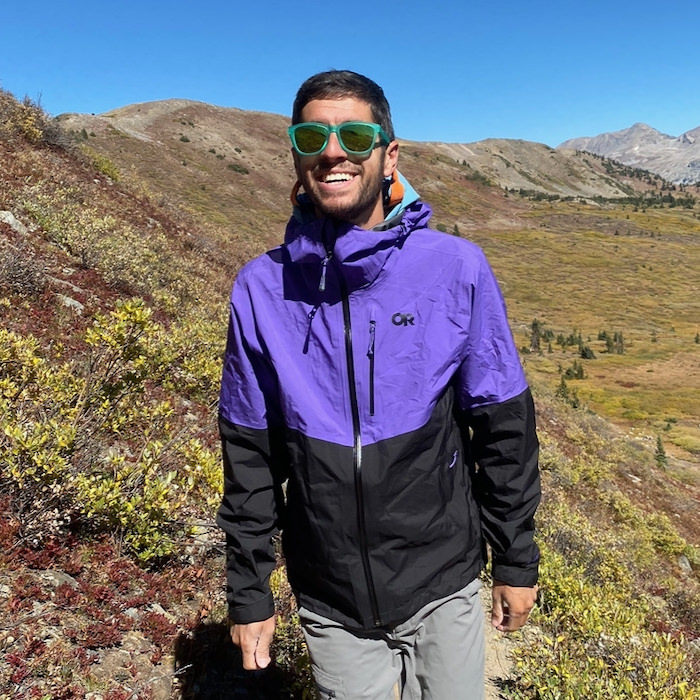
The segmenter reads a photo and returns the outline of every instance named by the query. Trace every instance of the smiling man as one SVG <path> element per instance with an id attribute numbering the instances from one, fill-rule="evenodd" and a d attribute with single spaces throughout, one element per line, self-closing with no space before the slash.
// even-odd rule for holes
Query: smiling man
<path id="1" fill-rule="evenodd" d="M 269 576 L 277 563 L 272 538 L 280 530 L 289 579 L 297 599 L 319 698 L 471 700 L 484 697 L 484 643 L 478 579 L 490 544 L 493 585 L 492 625 L 505 632 L 521 628 L 535 601 L 539 554 L 533 539 L 535 511 L 539 502 L 538 449 L 532 399 L 513 342 L 501 293 L 483 253 L 470 242 L 429 229 L 430 209 L 397 171 L 399 151 L 385 94 L 372 80 L 350 71 L 331 71 L 312 76 L 298 90 L 289 131 L 298 181 L 293 193 L 294 210 L 283 245 L 244 266 L 235 282 L 221 388 L 219 421 L 224 459 L 224 494 L 218 520 L 227 537 L 227 588 L 233 640 L 242 650 L 245 669 L 267 668 L 275 623 Z"/>
<path id="2" fill-rule="evenodd" d="M 382 129 L 366 129 L 375 120 L 370 104 L 355 97 L 348 97 L 333 99 L 313 99 L 302 108 L 298 120 L 290 131 L 295 145 L 293 152 L 296 171 L 301 185 L 314 205 L 317 215 L 333 216 L 362 228 L 370 229 L 385 219 L 382 191 L 384 180 L 391 177 L 396 169 L 398 154 L 398 143 L 390 138 Z M 356 154 L 346 151 L 340 143 L 346 139 L 359 139 L 371 135 L 371 149 L 368 153 Z M 310 137 L 325 145 L 320 152 L 313 155 L 302 155 L 298 145 Z M 330 133 L 327 127 L 343 125 L 340 130 Z M 316 150 L 316 142 L 311 146 Z"/>

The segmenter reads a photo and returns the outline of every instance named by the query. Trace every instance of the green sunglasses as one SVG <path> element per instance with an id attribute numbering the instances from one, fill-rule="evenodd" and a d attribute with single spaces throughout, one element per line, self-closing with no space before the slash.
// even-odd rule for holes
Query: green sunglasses
<path id="1" fill-rule="evenodd" d="M 293 147 L 300 156 L 312 156 L 320 154 L 327 146 L 331 133 L 335 133 L 341 147 L 347 154 L 357 156 L 364 156 L 370 153 L 377 144 L 376 139 L 378 134 L 382 144 L 386 145 L 390 143 L 390 139 L 379 124 L 363 122 L 345 122 L 341 124 L 332 126 L 327 124 L 315 122 L 306 122 L 292 125 L 288 130 Z"/>

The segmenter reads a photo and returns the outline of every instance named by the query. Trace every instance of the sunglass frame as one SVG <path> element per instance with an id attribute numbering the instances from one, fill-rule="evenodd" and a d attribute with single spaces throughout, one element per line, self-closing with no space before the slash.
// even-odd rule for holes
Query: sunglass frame
<path id="1" fill-rule="evenodd" d="M 292 125 L 288 129 L 288 133 L 294 149 L 300 156 L 313 156 L 318 155 L 323 152 L 328 145 L 331 133 L 335 133 L 341 148 L 350 155 L 357 156 L 366 156 L 379 144 L 376 140 L 378 135 L 381 140 L 381 145 L 388 145 L 390 140 L 387 134 L 379 124 L 360 121 L 350 121 L 335 125 L 331 125 L 319 122 L 303 122 Z M 355 126 L 372 127 L 373 133 L 370 146 L 366 149 L 360 151 L 351 149 L 347 147 L 343 139 L 341 131 L 343 128 Z M 303 127 L 315 127 L 320 128 L 321 132 L 325 132 L 325 137 L 322 145 L 318 150 L 311 152 L 302 151 L 299 147 L 296 138 L 296 131 Z"/>

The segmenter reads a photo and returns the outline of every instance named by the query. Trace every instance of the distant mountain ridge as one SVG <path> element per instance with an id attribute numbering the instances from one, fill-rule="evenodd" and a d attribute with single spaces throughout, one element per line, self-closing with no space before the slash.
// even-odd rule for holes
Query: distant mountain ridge
<path id="1" fill-rule="evenodd" d="M 567 140 L 558 146 L 558 150 L 573 150 L 584 151 L 616 160 L 626 165 L 643 169 L 659 174 L 668 181 L 679 184 L 694 184 L 700 181 L 700 126 L 676 137 L 665 134 L 643 123 L 637 123 L 629 128 L 614 132 L 607 132 L 594 137 L 580 137 Z"/>
<path id="2" fill-rule="evenodd" d="M 173 198 L 218 225 L 226 224 L 268 245 L 274 245 L 290 211 L 278 204 L 287 200 L 296 179 L 286 129 L 290 118 L 280 115 L 220 107 L 191 100 L 171 99 L 124 106 L 100 115 L 65 114 L 58 117 L 63 127 L 90 148 L 110 158 L 122 172 L 134 174 L 151 189 Z M 641 177 L 625 165 L 614 166 L 584 153 L 553 149 L 543 144 L 519 140 L 495 139 L 459 144 L 406 141 L 401 139 L 401 170 L 425 200 L 439 204 L 447 198 L 469 200 L 470 220 L 461 223 L 461 227 L 503 226 L 506 220 L 517 226 L 523 202 L 503 196 L 503 190 L 557 198 L 617 199 L 640 195 L 656 187 L 651 178 Z"/>

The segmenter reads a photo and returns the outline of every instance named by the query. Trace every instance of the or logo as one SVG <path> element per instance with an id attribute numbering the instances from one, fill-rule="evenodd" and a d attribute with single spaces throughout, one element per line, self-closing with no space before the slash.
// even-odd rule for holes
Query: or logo
<path id="1" fill-rule="evenodd" d="M 414 325 L 414 316 L 409 313 L 395 313 L 391 319 L 392 323 L 397 326 L 403 326 Z"/>

